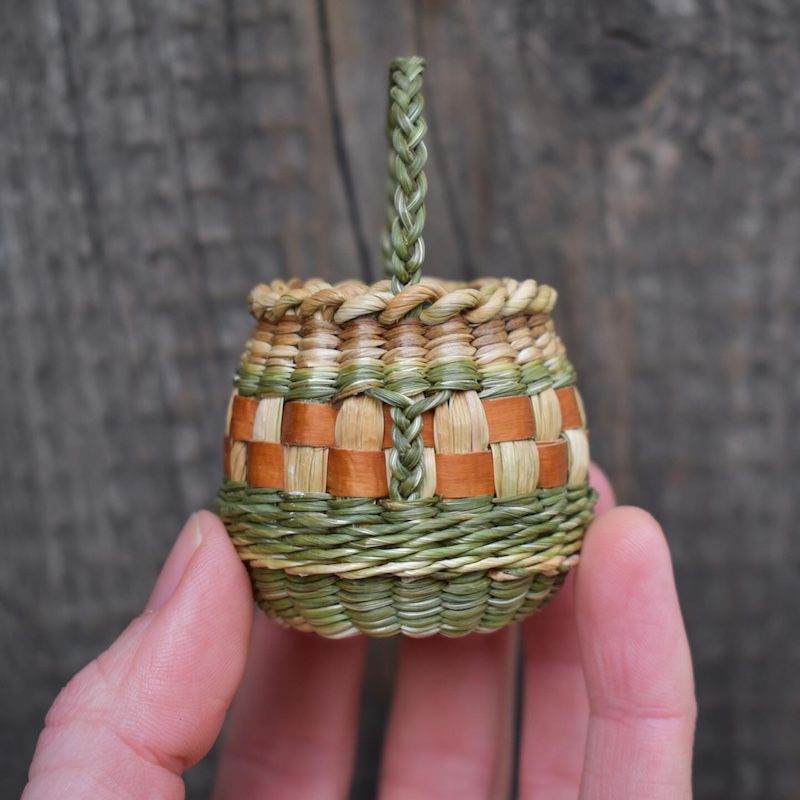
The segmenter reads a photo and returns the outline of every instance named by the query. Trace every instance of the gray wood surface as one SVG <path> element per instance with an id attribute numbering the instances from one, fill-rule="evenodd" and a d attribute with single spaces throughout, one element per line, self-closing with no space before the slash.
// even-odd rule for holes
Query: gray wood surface
<path id="1" fill-rule="evenodd" d="M 504 0 L 496 2 L 427 0 L 4 0 L 0 5 L 0 517 L 4 544 L 0 567 L 0 797 L 19 794 L 44 712 L 65 680 L 111 641 L 142 605 L 179 525 L 192 508 L 210 504 L 219 476 L 219 439 L 230 377 L 250 324 L 243 302 L 252 284 L 278 276 L 378 276 L 378 232 L 383 206 L 383 120 L 386 64 L 392 55 L 420 52 L 429 59 L 426 96 L 431 133 L 428 269 L 437 275 L 529 275 L 561 289 L 557 322 L 579 370 L 591 420 L 593 453 L 612 475 L 622 500 L 646 506 L 663 522 L 670 540 L 695 658 L 701 714 L 695 763 L 698 798 L 793 798 L 800 784 L 799 514 L 800 442 L 800 0 Z M 395 648 L 384 644 L 373 648 L 355 798 L 371 797 Z M 204 797 L 212 761 L 191 773 L 190 796 Z"/>

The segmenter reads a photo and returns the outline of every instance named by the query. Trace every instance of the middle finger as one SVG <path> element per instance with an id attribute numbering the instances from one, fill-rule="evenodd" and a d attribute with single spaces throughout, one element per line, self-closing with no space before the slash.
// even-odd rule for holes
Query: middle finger
<path id="1" fill-rule="evenodd" d="M 404 641 L 401 650 L 398 678 L 389 725 L 382 768 L 381 797 L 385 800 L 404 798 L 447 800 L 451 798 L 496 798 L 506 796 L 511 767 L 514 684 L 517 644 L 517 628 L 511 628 L 496 633 L 471 635 L 458 639 L 439 637 Z"/>

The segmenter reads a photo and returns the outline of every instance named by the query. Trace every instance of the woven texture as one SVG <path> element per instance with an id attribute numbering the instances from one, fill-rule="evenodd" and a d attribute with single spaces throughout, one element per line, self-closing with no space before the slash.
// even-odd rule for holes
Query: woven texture
<path id="1" fill-rule="evenodd" d="M 242 357 L 230 403 L 225 436 L 225 480 L 219 494 L 219 512 L 252 577 L 256 600 L 269 615 L 290 626 L 328 636 L 452 635 L 494 630 L 541 609 L 554 595 L 578 559 L 583 532 L 591 519 L 595 496 L 588 484 L 589 449 L 585 414 L 573 371 L 551 320 L 556 291 L 535 282 L 491 279 L 464 284 L 421 278 L 426 186 L 421 58 L 393 61 L 387 131 L 390 146 L 387 225 L 383 242 L 388 279 L 377 284 L 282 281 L 256 287 L 248 300 L 256 325 Z"/>

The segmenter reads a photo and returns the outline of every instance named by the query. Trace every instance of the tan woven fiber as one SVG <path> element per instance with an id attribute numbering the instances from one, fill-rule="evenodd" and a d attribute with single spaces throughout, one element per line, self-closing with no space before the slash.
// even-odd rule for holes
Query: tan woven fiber
<path id="1" fill-rule="evenodd" d="M 572 369 L 551 318 L 557 292 L 532 280 L 486 279 L 464 284 L 421 277 L 426 184 L 421 59 L 413 57 L 392 62 L 387 133 L 390 143 L 389 213 L 383 243 L 388 279 L 369 286 L 359 282 L 277 281 L 254 288 L 248 301 L 256 325 L 242 355 L 228 412 L 224 448 L 224 481 L 219 494 L 219 511 L 251 575 L 256 599 L 268 615 L 286 625 L 328 636 L 457 635 L 494 630 L 536 612 L 552 598 L 578 559 L 583 533 L 591 518 L 595 495 L 588 485 L 589 451 L 585 412 Z"/>

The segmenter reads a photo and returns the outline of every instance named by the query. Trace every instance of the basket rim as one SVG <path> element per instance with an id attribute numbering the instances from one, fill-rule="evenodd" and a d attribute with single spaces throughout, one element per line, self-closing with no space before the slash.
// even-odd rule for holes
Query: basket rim
<path id="1" fill-rule="evenodd" d="M 248 296 L 248 309 L 255 319 L 276 323 L 288 315 L 305 319 L 315 316 L 341 324 L 363 317 L 374 317 L 382 324 L 395 324 L 405 317 L 414 309 L 420 309 L 418 319 L 424 325 L 438 325 L 461 314 L 470 324 L 479 324 L 520 314 L 549 314 L 555 306 L 558 294 L 554 288 L 531 279 L 521 280 L 510 278 L 482 278 L 470 281 L 456 281 L 427 277 L 394 295 L 389 278 L 370 285 L 358 280 L 347 280 L 332 284 L 320 278 L 283 280 L 279 279 L 257 285 Z"/>

